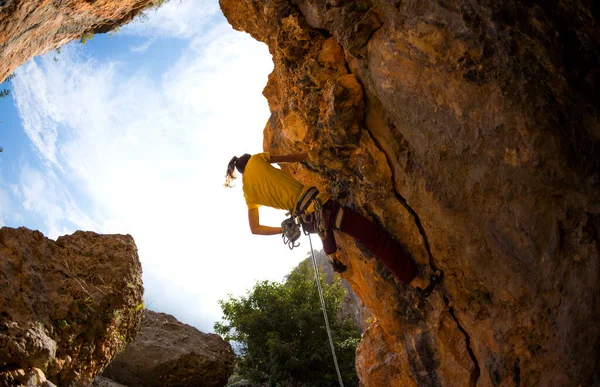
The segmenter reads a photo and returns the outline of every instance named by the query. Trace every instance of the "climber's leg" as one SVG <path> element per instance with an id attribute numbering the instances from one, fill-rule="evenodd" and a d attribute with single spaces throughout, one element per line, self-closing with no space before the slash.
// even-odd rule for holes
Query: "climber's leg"
<path id="1" fill-rule="evenodd" d="M 326 227 L 328 228 L 324 235 L 320 234 L 319 235 L 322 241 L 324 251 L 329 258 L 334 271 L 341 273 L 345 272 L 348 267 L 336 258 L 335 254 L 337 250 L 337 245 L 336 243 L 333 229 Z M 302 222 L 302 226 L 305 233 L 316 233 L 313 223 Z M 329 219 L 333 213 L 327 209 L 323 209 L 324 222 L 327 226 L 329 223 Z"/>
<path id="2" fill-rule="evenodd" d="M 320 239 L 322 239 L 323 248 L 324 252 L 328 255 L 335 253 L 337 251 L 337 247 L 335 239 L 333 230 L 329 229 L 325 232 L 325 237 Z"/>
<path id="3" fill-rule="evenodd" d="M 315 229 L 314 228 L 314 223 L 310 223 L 306 222 L 303 221 L 301 224 L 304 232 L 307 233 L 316 233 Z"/>
<path id="4" fill-rule="evenodd" d="M 330 227 L 326 226 L 327 230 L 324 235 L 320 234 L 319 235 L 321 238 L 324 252 L 328 255 L 335 253 L 337 251 L 337 247 L 333 233 L 333 231 Z M 316 233 L 315 226 L 314 222 L 306 222 L 302 221 L 302 227 L 305 233 Z M 323 214 L 325 226 L 329 224 L 329 219 L 333 213 L 330 210 L 323 208 Z"/>
<path id="5" fill-rule="evenodd" d="M 351 236 L 361 243 L 379 259 L 383 262 L 386 266 L 396 277 L 401 283 L 408 284 L 414 280 L 417 275 L 417 268 L 413 261 L 396 240 L 391 237 L 388 232 L 381 227 L 350 208 L 342 206 L 338 203 L 330 200 L 323 206 L 334 214 L 330 219 L 329 226 L 335 226 L 343 232 Z M 343 212 L 343 216 L 338 216 L 340 208 Z"/>
<path id="6" fill-rule="evenodd" d="M 325 234 L 325 238 L 322 238 L 323 248 L 324 252 L 328 255 L 331 264 L 334 270 L 339 273 L 343 273 L 347 270 L 347 266 L 339 260 L 337 258 L 335 254 L 337 250 L 337 245 L 335 239 L 334 232 L 332 229 L 328 229 Z"/>

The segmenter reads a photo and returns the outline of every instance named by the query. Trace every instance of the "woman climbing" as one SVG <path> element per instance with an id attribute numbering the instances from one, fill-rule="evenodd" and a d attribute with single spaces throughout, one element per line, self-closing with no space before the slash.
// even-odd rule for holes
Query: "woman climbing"
<path id="1" fill-rule="evenodd" d="M 297 205 L 307 190 L 301 183 L 285 172 L 272 166 L 273 163 L 300 162 L 306 160 L 308 155 L 304 153 L 281 155 L 271 155 L 267 152 L 253 155 L 245 154 L 240 157 L 233 157 L 227 167 L 225 187 L 230 187 L 232 181 L 236 178 L 235 169 L 242 175 L 243 191 L 248 210 L 248 221 L 252 233 L 260 235 L 275 235 L 283 233 L 283 227 L 273 227 L 260 224 L 258 208 L 262 205 L 292 212 L 297 209 Z M 416 265 L 400 245 L 381 227 L 350 208 L 342 205 L 323 194 L 319 194 L 318 199 L 322 203 L 325 233 L 323 240 L 323 249 L 329 257 L 337 251 L 333 230 L 338 230 L 351 236 L 361 243 L 391 271 L 398 280 L 404 284 L 408 284 L 429 294 L 439 279 L 435 276 L 429 281 L 418 275 Z M 339 272 L 344 272 L 347 268 L 332 256 L 334 269 Z M 314 233 L 314 225 L 303 223 L 304 229 Z M 313 209 L 308 207 L 309 212 Z"/>

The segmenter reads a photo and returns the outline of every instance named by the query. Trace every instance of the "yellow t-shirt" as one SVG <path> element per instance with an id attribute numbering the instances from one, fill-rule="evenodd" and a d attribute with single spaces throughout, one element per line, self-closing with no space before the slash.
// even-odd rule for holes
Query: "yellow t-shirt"
<path id="1" fill-rule="evenodd" d="M 244 196 L 249 209 L 257 208 L 262 205 L 284 210 L 293 211 L 297 203 L 304 190 L 304 185 L 283 171 L 274 167 L 270 163 L 270 153 L 266 152 L 253 155 L 247 163 L 242 179 Z"/>

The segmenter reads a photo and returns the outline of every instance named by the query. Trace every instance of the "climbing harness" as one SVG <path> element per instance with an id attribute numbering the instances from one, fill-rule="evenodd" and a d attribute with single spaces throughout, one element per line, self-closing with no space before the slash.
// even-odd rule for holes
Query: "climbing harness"
<path id="1" fill-rule="evenodd" d="M 323 214 L 323 209 L 321 203 L 316 197 L 313 201 L 314 210 L 312 214 L 312 219 L 314 226 L 315 231 L 323 238 L 325 237 L 327 231 L 325 225 Z"/>
<path id="2" fill-rule="evenodd" d="M 308 234 L 311 251 L 313 265 L 315 273 L 315 278 L 317 285 L 326 328 L 328 336 L 335 367 L 340 387 L 344 387 L 343 381 L 341 375 L 334 346 L 326 310 L 326 306 L 320 281 L 319 273 L 316 259 L 314 253 L 314 251 L 310 234 Z"/>
<path id="3" fill-rule="evenodd" d="M 327 231 L 325 225 L 322 206 L 317 196 L 319 192 L 317 188 L 313 186 L 308 189 L 300 198 L 293 213 L 281 223 L 282 231 L 282 237 L 283 241 L 291 250 L 301 244 L 296 242 L 301 236 L 300 228 L 301 224 L 313 223 L 315 232 L 319 234 L 321 238 L 325 238 Z M 314 210 L 310 213 L 305 213 L 308 208 L 312 203 Z M 307 230 L 304 230 L 305 235 L 309 234 Z"/>
<path id="4" fill-rule="evenodd" d="M 310 205 L 317 197 L 319 193 L 318 188 L 312 186 L 306 190 L 302 195 L 296 204 L 295 213 L 297 215 L 303 214 L 307 210 Z"/>

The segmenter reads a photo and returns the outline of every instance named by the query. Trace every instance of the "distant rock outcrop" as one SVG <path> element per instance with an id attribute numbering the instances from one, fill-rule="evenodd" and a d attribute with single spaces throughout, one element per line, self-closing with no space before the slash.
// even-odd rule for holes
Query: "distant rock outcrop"
<path id="1" fill-rule="evenodd" d="M 342 303 L 342 307 L 340 310 L 340 318 L 350 318 L 355 322 L 362 332 L 366 331 L 372 316 L 368 309 L 357 294 L 353 290 L 348 281 L 341 277 L 340 276 L 342 286 L 346 291 L 346 295 Z M 323 274 L 327 283 L 329 284 L 333 283 L 335 276 L 338 275 L 334 270 L 330 262 L 330 258 L 325 254 L 323 250 L 315 251 L 315 257 L 320 274 Z M 307 258 L 312 268 L 312 257 Z"/>
<path id="2" fill-rule="evenodd" d="M 230 24 L 268 45 L 275 67 L 263 92 L 272 112 L 264 130 L 264 150 L 277 154 L 311 151 L 306 164 L 281 166 L 306 185 L 316 185 L 384 227 L 400 241 L 425 272 L 438 268 L 446 273 L 443 282 L 427 300 L 410 287 L 398 285 L 384 266 L 347 236 L 338 235 L 339 257 L 349 268 L 343 275 L 375 316 L 376 324 L 366 332 L 358 352 L 359 375 L 364 386 L 506 386 L 533 385 L 571 386 L 600 384 L 600 122 L 600 32 L 597 3 L 579 0 L 541 2 L 438 0 L 408 1 L 366 0 L 220 0 L 221 7 Z"/>
<path id="3" fill-rule="evenodd" d="M 103 376 L 131 387 L 175 386 L 186 387 L 221 387 L 226 384 L 229 377 L 233 372 L 235 356 L 229 343 L 225 342 L 221 337 L 215 334 L 206 334 L 189 325 L 180 322 L 172 315 L 145 310 L 142 327 L 137 337 L 120 356 L 115 359 L 104 372 Z"/>
<path id="4" fill-rule="evenodd" d="M 46 379 L 59 386 L 85 386 L 121 351 L 137 332 L 141 321 L 143 293 L 140 263 L 134 241 L 130 235 L 101 235 L 91 232 L 77 232 L 71 235 L 59 237 L 56 242 L 46 238 L 39 232 L 22 228 L 16 229 L 4 227 L 0 231 L 0 385 L 19 386 L 47 386 Z"/>
<path id="5" fill-rule="evenodd" d="M 106 33 L 130 21 L 144 9 L 156 2 L 156 0 L 69 0 L 57 1 L 35 0 L 0 0 L 0 82 L 6 78 L 13 70 L 33 57 L 55 49 L 74 39 L 78 39 L 86 34 L 91 36 L 96 33 Z"/>

